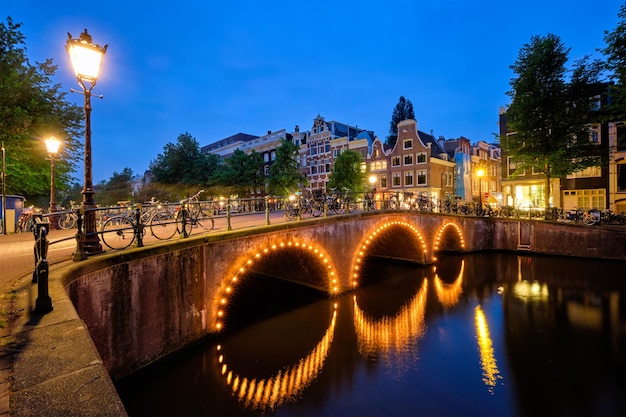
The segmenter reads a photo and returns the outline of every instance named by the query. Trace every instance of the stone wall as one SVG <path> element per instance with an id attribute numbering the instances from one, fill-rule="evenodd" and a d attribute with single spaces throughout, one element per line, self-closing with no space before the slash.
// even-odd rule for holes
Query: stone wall
<path id="1" fill-rule="evenodd" d="M 407 229 L 412 225 L 425 241 L 424 264 L 435 260 L 434 239 L 445 224 L 453 222 L 462 233 L 468 252 L 486 250 L 523 251 L 527 253 L 589 257 L 626 260 L 626 228 L 574 226 L 533 221 L 447 216 L 409 212 L 371 212 L 262 227 L 252 229 L 220 233 L 129 250 L 123 254 L 110 254 L 94 257 L 73 266 L 63 274 L 64 286 L 80 317 L 85 323 L 109 373 L 114 380 L 136 370 L 216 331 L 215 322 L 228 284 L 241 268 L 263 253 L 263 249 L 284 242 L 314 242 L 327 253 L 340 281 L 339 292 L 351 289 L 354 260 L 362 245 L 380 225 Z M 302 277 L 302 284 L 330 287 Z M 285 256 L 293 256 L 297 252 L 284 252 Z M 391 239 L 392 244 L 406 245 Z"/>

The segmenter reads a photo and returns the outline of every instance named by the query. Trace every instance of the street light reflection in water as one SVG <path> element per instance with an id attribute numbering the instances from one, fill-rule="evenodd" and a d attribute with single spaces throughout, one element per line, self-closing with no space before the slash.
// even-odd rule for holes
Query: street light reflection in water
<path id="1" fill-rule="evenodd" d="M 441 256 L 438 264 L 431 267 L 410 267 L 363 260 L 363 285 L 351 294 L 310 302 L 302 307 L 281 312 L 194 349 L 117 383 L 118 389 L 130 416 L 153 415 L 262 415 L 273 416 L 316 415 L 404 416 L 409 415 L 623 415 L 626 410 L 624 374 L 626 370 L 626 283 L 622 280 L 623 263 L 489 253 L 460 256 Z M 264 282 L 282 297 L 281 282 Z M 264 308 L 262 301 L 240 314 L 249 314 Z M 243 281 L 238 293 L 246 290 Z"/>

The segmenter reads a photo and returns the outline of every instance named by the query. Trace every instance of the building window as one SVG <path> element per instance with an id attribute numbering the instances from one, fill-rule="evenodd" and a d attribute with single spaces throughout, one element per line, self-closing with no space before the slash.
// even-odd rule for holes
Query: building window
<path id="1" fill-rule="evenodd" d="M 585 190 L 577 190 L 576 194 L 577 198 L 577 206 L 580 208 L 605 210 L 605 189 L 587 189 Z"/>
<path id="2" fill-rule="evenodd" d="M 404 164 L 405 166 L 414 164 L 413 163 L 413 155 L 411 154 L 406 154 L 408 155 L 404 155 Z"/>
<path id="3" fill-rule="evenodd" d="M 386 174 L 381 174 L 380 177 L 380 187 L 383 188 L 387 188 L 387 178 Z M 626 169 L 625 172 L 626 174 Z"/>
<path id="4" fill-rule="evenodd" d="M 515 162 L 511 157 L 507 157 L 507 167 L 508 173 L 507 177 L 511 177 L 516 170 L 517 168 L 522 166 L 522 164 L 520 163 Z M 525 175 L 525 171 L 521 169 L 519 173 L 518 171 L 518 175 Z"/>
<path id="5" fill-rule="evenodd" d="M 264 159 L 264 162 L 269 162 L 269 155 L 266 151 L 263 155 Z"/>
<path id="6" fill-rule="evenodd" d="M 590 128 L 590 142 L 594 144 L 600 144 L 601 142 L 600 128 L 600 124 L 592 124 Z"/>
<path id="7" fill-rule="evenodd" d="M 417 163 L 419 164 L 426 163 L 427 158 L 426 158 L 427 156 L 425 152 L 421 152 L 417 154 Z"/>
<path id="8" fill-rule="evenodd" d="M 276 151 L 274 150 L 271 151 L 270 159 L 271 161 L 275 161 L 276 159 Z"/>
<path id="9" fill-rule="evenodd" d="M 335 148 L 334 150 L 333 148 L 333 157 L 336 158 L 340 155 L 340 150 L 339 148 Z"/>
<path id="10" fill-rule="evenodd" d="M 617 191 L 621 193 L 626 193 L 626 164 L 618 164 L 617 167 Z"/>
<path id="11" fill-rule="evenodd" d="M 330 142 L 325 142 L 325 152 L 330 152 L 331 148 Z"/>
<path id="12" fill-rule="evenodd" d="M 371 164 L 371 170 L 377 170 L 375 171 L 382 170 L 386 170 L 387 166 L 387 164 L 385 160 L 380 160 L 382 161 L 373 161 Z"/>
<path id="13" fill-rule="evenodd" d="M 401 185 L 401 174 L 397 172 L 393 173 L 392 174 L 392 187 L 400 187 Z"/>
<path id="14" fill-rule="evenodd" d="M 420 185 L 425 185 L 426 183 L 426 170 L 419 170 L 417 174 L 417 184 Z"/>
<path id="15" fill-rule="evenodd" d="M 406 171 L 404 174 L 404 178 L 405 186 L 413 186 L 414 184 L 414 175 L 413 171 Z"/>
<path id="16" fill-rule="evenodd" d="M 396 167 L 400 166 L 400 158 L 399 156 L 395 156 L 393 157 L 392 158 L 392 167 Z"/>
<path id="17" fill-rule="evenodd" d="M 411 139 L 407 140 L 404 140 L 403 143 L 403 149 L 408 150 L 413 148 L 413 140 Z"/>

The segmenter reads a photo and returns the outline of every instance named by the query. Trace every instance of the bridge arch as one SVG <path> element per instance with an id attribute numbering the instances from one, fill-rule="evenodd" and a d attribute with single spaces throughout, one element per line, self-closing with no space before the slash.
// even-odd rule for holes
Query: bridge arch
<path id="1" fill-rule="evenodd" d="M 465 241 L 461 227 L 455 222 L 450 221 L 442 224 L 438 230 L 435 238 L 433 250 L 436 257 L 439 252 L 446 251 L 461 252 L 465 251 L 466 246 Z"/>
<path id="2" fill-rule="evenodd" d="M 301 268 L 282 268 L 280 278 L 289 280 L 318 289 L 322 289 L 330 295 L 337 294 L 339 290 L 336 270 L 332 258 L 322 246 L 302 239 L 287 238 L 283 240 L 260 244 L 240 256 L 237 261 L 233 263 L 219 285 L 219 294 L 215 297 L 216 309 L 216 315 L 213 328 L 217 331 L 223 330 L 229 302 L 236 292 L 236 288 L 246 277 L 251 272 L 261 273 L 272 275 L 272 267 L 268 265 L 273 261 L 282 260 L 305 259 L 309 270 L 304 272 Z M 310 275 L 311 281 L 306 283 L 296 274 L 301 274 L 307 271 Z M 290 272 L 293 276 L 286 276 L 284 272 Z M 321 277 L 321 282 L 316 280 Z"/>
<path id="3" fill-rule="evenodd" d="M 353 259 L 351 282 L 353 288 L 357 288 L 361 273 L 361 267 L 366 256 L 378 256 L 405 260 L 409 260 L 423 264 L 429 263 L 428 259 L 426 246 L 424 238 L 417 228 L 412 224 L 402 220 L 392 220 L 379 223 L 362 239 L 356 247 Z M 402 246 L 397 243 L 404 243 Z M 399 235 L 398 231 L 403 232 Z M 395 231 L 396 235 L 392 235 Z"/>
<path id="4" fill-rule="evenodd" d="M 272 410 L 283 403 L 288 402 L 301 395 L 304 390 L 318 377 L 324 366 L 334 338 L 337 314 L 337 303 L 335 303 L 331 318 L 325 332 L 319 342 L 310 350 L 306 356 L 286 368 L 282 368 L 266 378 L 249 377 L 237 372 L 227 361 L 221 345 L 217 345 L 217 350 L 219 370 L 225 385 L 231 389 L 233 396 L 249 410 L 259 411 Z"/>

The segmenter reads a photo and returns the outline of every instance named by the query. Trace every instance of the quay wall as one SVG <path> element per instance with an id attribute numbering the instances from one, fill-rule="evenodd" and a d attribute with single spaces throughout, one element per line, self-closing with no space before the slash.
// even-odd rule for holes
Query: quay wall
<path id="1" fill-rule="evenodd" d="M 461 232 L 467 252 L 490 250 L 517 251 L 527 254 L 557 255 L 600 258 L 626 261 L 626 227 L 588 227 L 527 220 L 481 218 L 407 212 L 373 212 L 330 217 L 213 234 L 131 249 L 122 253 L 99 255 L 59 270 L 61 284 L 80 318 L 85 324 L 111 378 L 115 380 L 216 332 L 215 323 L 219 315 L 225 287 L 228 281 L 255 251 L 281 241 L 317 242 L 329 255 L 331 262 L 336 268 L 341 293 L 350 290 L 354 256 L 376 228 L 390 222 L 399 228 L 413 225 L 423 238 L 425 249 L 424 264 L 435 260 L 434 241 L 446 223 L 454 223 Z M 323 283 L 302 282 L 303 284 L 324 287 Z"/>

